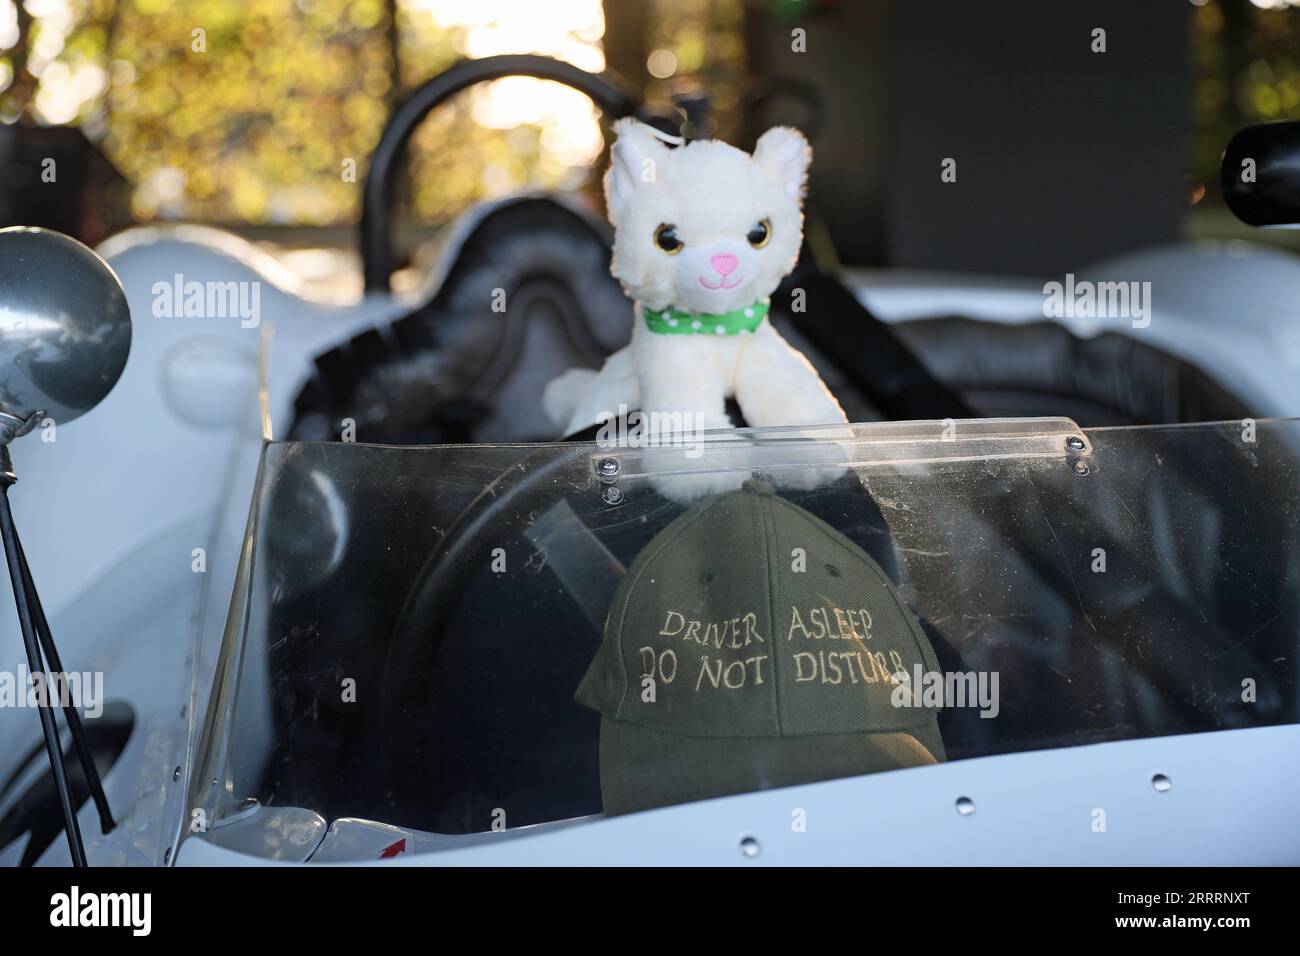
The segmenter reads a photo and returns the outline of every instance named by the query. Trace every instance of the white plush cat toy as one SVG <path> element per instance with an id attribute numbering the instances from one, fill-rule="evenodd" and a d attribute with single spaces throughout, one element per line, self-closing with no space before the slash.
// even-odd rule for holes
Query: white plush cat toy
<path id="1" fill-rule="evenodd" d="M 612 272 L 635 303 L 636 315 L 631 345 L 609 357 L 601 371 L 571 370 L 549 384 L 543 401 L 548 414 L 570 434 L 618 414 L 619 406 L 647 413 L 681 413 L 702 428 L 732 426 L 724 410 L 725 399 L 734 397 L 750 427 L 845 423 L 843 411 L 806 358 L 790 346 L 767 321 L 770 295 L 795 264 L 802 240 L 802 200 L 812 151 L 802 134 L 792 128 L 771 128 L 758 139 L 753 155 L 717 140 L 701 140 L 671 149 L 650 127 L 626 118 L 616 124 L 611 164 L 604 181 L 608 212 L 615 229 Z"/>

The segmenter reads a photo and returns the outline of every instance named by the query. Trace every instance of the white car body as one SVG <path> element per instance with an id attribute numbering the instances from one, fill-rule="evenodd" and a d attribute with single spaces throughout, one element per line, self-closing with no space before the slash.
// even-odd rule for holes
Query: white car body
<path id="1" fill-rule="evenodd" d="M 71 669 L 104 671 L 106 698 L 129 701 L 137 720 L 126 750 L 104 781 L 120 827 L 105 838 L 89 803 L 79 815 L 92 865 L 255 864 L 267 861 L 206 839 L 185 840 L 177 860 L 171 854 L 188 822 L 184 798 L 249 511 L 263 437 L 259 406 L 259 353 L 265 348 L 270 428 L 283 428 L 315 356 L 367 328 L 382 325 L 410 310 L 417 298 L 373 296 L 348 304 L 309 300 L 295 277 L 248 243 L 214 229 L 182 228 L 129 230 L 101 249 L 124 283 L 134 321 L 131 354 L 121 381 L 101 405 L 44 443 L 39 431 L 16 443 L 13 507 L 62 657 Z M 735 797 L 580 825 L 541 827 L 508 840 L 441 840 L 416 836 L 400 862 L 437 864 L 557 863 L 1047 863 L 1300 863 L 1300 829 L 1288 825 L 1300 796 L 1300 729 L 1295 725 L 1120 742 L 986 758 Z M 1080 273 L 1080 278 L 1140 279 L 1153 282 L 1151 323 L 1128 333 L 1194 362 L 1269 415 L 1300 415 L 1300 260 L 1258 246 L 1202 245 L 1155 250 Z M 1042 320 L 1042 281 L 868 271 L 848 276 L 867 307 L 888 322 L 953 313 L 1006 322 Z M 179 275 L 192 282 L 260 282 L 259 326 L 232 318 L 167 318 L 154 315 L 155 287 Z M 0 722 L 0 779 L 9 776 L 40 739 L 36 716 L 19 712 Z M 0 638 L 0 668 L 16 673 L 26 662 L 13 618 Z M 288 859 L 308 859 L 326 835 L 309 827 Z M 1124 321 L 1080 319 L 1065 322 L 1080 335 L 1124 326 Z M 1089 809 L 1105 806 L 1116 824 L 1103 836 L 1089 828 Z M 67 863 L 68 848 L 60 837 L 42 856 L 41 864 Z M 1165 772 L 1177 783 L 1168 794 L 1151 788 L 1151 773 Z M 791 806 L 807 811 L 806 833 L 791 830 Z M 374 847 L 391 840 L 393 829 L 374 825 Z M 16 862 L 22 847 L 0 850 L 0 863 Z M 954 812 L 960 797 L 973 800 L 973 814 Z M 739 849 L 745 836 L 757 841 L 757 857 Z M 24 772 L 33 777 L 46 769 L 42 758 Z"/>

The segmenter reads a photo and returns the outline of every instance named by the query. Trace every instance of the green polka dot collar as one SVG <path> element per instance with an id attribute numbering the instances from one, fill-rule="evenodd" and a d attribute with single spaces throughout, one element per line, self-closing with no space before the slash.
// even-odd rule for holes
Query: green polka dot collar
<path id="1" fill-rule="evenodd" d="M 642 307 L 647 329 L 656 334 L 709 335 L 730 336 L 754 332 L 768 314 L 770 299 L 765 299 L 748 306 L 717 315 L 690 312 L 671 307 L 658 311 Z"/>

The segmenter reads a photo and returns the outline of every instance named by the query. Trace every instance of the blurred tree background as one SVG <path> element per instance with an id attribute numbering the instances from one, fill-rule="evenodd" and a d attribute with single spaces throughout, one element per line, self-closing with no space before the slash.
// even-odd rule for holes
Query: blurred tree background
<path id="1" fill-rule="evenodd" d="M 718 134 L 744 138 L 746 98 L 762 65 L 748 61 L 754 19 L 798 15 L 835 3 L 829 0 L 388 0 L 0 0 L 0 124 L 79 128 L 124 178 L 130 217 L 138 222 L 187 220 L 241 227 L 349 227 L 358 220 L 366 160 L 391 109 L 404 95 L 457 59 L 510 52 L 541 52 L 596 71 L 612 67 L 653 100 L 664 101 L 686 79 L 710 89 Z M 522 189 L 589 187 L 604 146 L 600 117 L 584 96 L 554 84 L 520 77 L 474 88 L 425 121 L 412 140 L 403 215 L 415 222 L 447 222 L 476 202 Z M 1231 133 L 1247 123 L 1300 118 L 1300 0 L 1190 0 L 1194 95 L 1188 107 L 1193 133 L 1187 172 L 1189 204 L 1215 206 L 1218 156 Z"/>
<path id="2" fill-rule="evenodd" d="M 355 223 L 360 212 L 358 183 L 394 102 L 460 58 L 526 51 L 551 55 L 592 71 L 606 69 L 602 0 L 86 0 L 0 0 L 0 122 L 80 126 L 131 184 L 130 212 L 137 221 L 183 220 L 235 225 L 334 225 Z M 604 146 L 599 114 L 584 96 L 555 83 L 513 77 L 473 89 L 423 123 L 411 143 L 406 211 L 418 220 L 449 220 L 477 201 L 525 188 L 573 188 L 587 179 Z M 741 1 L 658 0 L 634 6 L 654 43 L 638 66 L 652 93 L 666 97 L 670 78 L 685 71 L 710 79 L 724 114 L 735 114 L 743 55 Z"/>

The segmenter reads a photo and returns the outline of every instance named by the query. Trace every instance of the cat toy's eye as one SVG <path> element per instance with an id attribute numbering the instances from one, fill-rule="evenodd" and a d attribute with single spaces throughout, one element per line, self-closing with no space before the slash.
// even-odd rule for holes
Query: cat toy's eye
<path id="1" fill-rule="evenodd" d="M 756 249 L 760 249 L 766 246 L 770 240 L 771 236 L 771 225 L 769 220 L 763 219 L 754 225 L 748 232 L 746 237 L 751 246 Z"/>
<path id="2" fill-rule="evenodd" d="M 674 254 L 681 250 L 683 244 L 676 234 L 674 225 L 668 224 L 662 224 L 656 228 L 654 235 L 655 244 L 662 250 L 670 254 Z"/>

